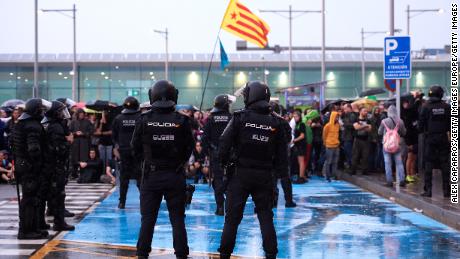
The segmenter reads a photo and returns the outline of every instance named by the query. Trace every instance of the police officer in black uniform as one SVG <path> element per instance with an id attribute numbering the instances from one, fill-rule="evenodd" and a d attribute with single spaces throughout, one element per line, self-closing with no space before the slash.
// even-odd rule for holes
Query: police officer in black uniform
<path id="1" fill-rule="evenodd" d="M 45 157 L 44 170 L 42 176 L 47 178 L 50 185 L 46 188 L 41 187 L 42 197 L 47 194 L 50 196 L 48 200 L 48 205 L 52 210 L 52 214 L 54 217 L 54 224 L 53 229 L 56 231 L 65 231 L 74 230 L 75 227 L 66 223 L 64 218 L 65 214 L 65 186 L 67 179 L 67 171 L 66 167 L 68 162 L 69 156 L 70 144 L 66 138 L 71 134 L 67 126 L 67 120 L 70 119 L 70 115 L 65 105 L 58 101 L 52 101 L 51 109 L 46 112 L 42 124 L 45 130 L 46 136 L 46 143 L 44 151 Z M 44 200 L 42 200 L 40 215 L 44 221 Z M 44 186 L 45 179 L 41 185 Z"/>
<path id="2" fill-rule="evenodd" d="M 285 207 L 288 208 L 296 207 L 297 206 L 293 199 L 292 183 L 289 175 L 289 171 L 282 174 L 284 176 L 280 179 L 282 188 L 284 193 L 285 201 Z M 288 122 L 281 116 L 282 112 L 280 105 L 278 103 L 271 101 L 270 104 L 272 111 L 272 115 L 278 118 L 282 127 L 285 131 L 284 134 L 286 138 L 286 143 L 290 143 L 292 138 L 291 130 L 292 130 Z M 274 200 L 273 207 L 277 207 L 277 205 L 279 194 L 279 190 L 277 185 L 278 179 L 274 176 Z M 286 152 L 289 152 L 289 147 L 290 146 L 286 145 Z"/>
<path id="3" fill-rule="evenodd" d="M 238 225 L 242 220 L 244 208 L 249 194 L 255 204 L 255 210 L 259 219 L 266 258 L 276 258 L 277 252 L 277 240 L 274 226 L 272 209 L 273 201 L 273 177 L 272 170 L 276 170 L 278 178 L 286 177 L 287 167 L 286 138 L 279 119 L 271 114 L 269 105 L 270 91 L 266 83 L 256 81 L 247 83 L 243 91 L 245 107 L 242 111 L 235 112 L 233 117 L 224 131 L 220 139 L 219 154 L 219 159 L 224 166 L 228 164 L 231 157 L 235 157 L 236 168 L 228 183 L 227 190 L 227 203 L 225 221 L 219 250 L 221 258 L 230 258 L 234 248 Z M 230 154 L 233 149 L 235 154 Z"/>
<path id="4" fill-rule="evenodd" d="M 228 95 L 223 94 L 215 97 L 214 102 L 214 107 L 211 111 L 211 113 L 205 125 L 204 125 L 202 141 L 205 152 L 209 155 L 210 160 L 211 178 L 214 191 L 217 208 L 216 207 L 215 215 L 224 216 L 224 205 L 225 199 L 224 195 L 225 191 L 225 187 L 223 179 L 224 175 L 218 160 L 218 155 L 219 139 L 232 116 L 230 113 L 229 109 L 231 102 Z"/>
<path id="5" fill-rule="evenodd" d="M 420 195 L 427 197 L 432 197 L 432 170 L 435 168 L 441 169 L 442 173 L 442 178 L 444 197 L 449 197 L 450 193 L 450 169 L 449 165 L 450 157 L 450 124 L 451 110 L 450 105 L 443 101 L 442 99 L 444 92 L 443 87 L 434 84 L 429 91 L 429 100 L 422 107 L 419 117 L 418 127 L 425 135 L 425 141 L 424 145 L 425 149 L 425 158 L 424 192 Z"/>
<path id="6" fill-rule="evenodd" d="M 151 111 L 142 114 L 136 124 L 132 142 L 135 156 L 143 160 L 143 172 L 140 190 L 141 226 L 137 246 L 137 256 L 141 258 L 147 258 L 150 252 L 154 228 L 162 199 L 165 198 L 173 231 L 173 244 L 175 252 L 177 258 L 187 258 L 189 251 L 185 226 L 185 211 L 186 187 L 184 167 L 191 155 L 194 143 L 191 125 L 188 117 L 175 111 L 178 95 L 178 91 L 170 81 L 162 80 L 154 84 L 148 93 L 152 106 Z"/>
<path id="7" fill-rule="evenodd" d="M 39 218 L 39 199 L 38 195 L 40 184 L 40 176 L 42 172 L 43 160 L 43 154 L 45 138 L 44 130 L 40 122 L 43 117 L 45 111 L 51 107 L 51 103 L 42 99 L 35 98 L 26 101 L 24 113 L 20 116 L 14 130 L 12 140 L 13 154 L 15 158 L 15 174 L 17 178 L 22 186 L 22 198 L 19 204 L 19 226 L 18 239 L 38 239 L 47 237 L 49 233 L 45 230 L 40 230 L 38 224 Z"/>
<path id="8" fill-rule="evenodd" d="M 120 154 L 121 165 L 120 178 L 120 195 L 118 208 L 123 209 L 125 208 L 126 198 L 129 185 L 129 180 L 134 177 L 137 181 L 137 187 L 139 188 L 141 172 L 140 171 L 140 161 L 136 161 L 130 142 L 132 138 L 136 121 L 140 116 L 139 101 L 134 97 L 129 96 L 124 100 L 123 109 L 121 113 L 114 120 L 112 128 L 112 135 L 113 141 Z"/>

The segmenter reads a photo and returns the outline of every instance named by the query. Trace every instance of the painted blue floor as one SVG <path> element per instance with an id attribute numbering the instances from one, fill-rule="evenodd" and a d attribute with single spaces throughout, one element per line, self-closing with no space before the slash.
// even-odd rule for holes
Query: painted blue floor
<path id="1" fill-rule="evenodd" d="M 305 185 L 294 185 L 294 194 L 298 208 L 284 209 L 284 201 L 281 196 L 278 209 L 274 209 L 279 248 L 279 258 L 451 258 L 460 258 L 460 232 L 446 226 L 418 213 L 412 211 L 341 181 L 329 183 L 320 178 L 315 178 Z M 124 211 L 117 209 L 118 199 L 118 191 L 115 192 L 100 204 L 96 209 L 77 225 L 76 230 L 67 234 L 64 239 L 69 240 L 135 246 L 140 226 L 139 201 L 137 188 L 131 183 L 128 195 L 127 207 Z M 219 245 L 224 217 L 214 216 L 215 206 L 212 190 L 206 184 L 197 185 L 192 204 L 187 211 L 186 222 L 190 251 L 215 253 Z M 239 228 L 237 243 L 234 254 L 248 256 L 263 256 L 259 226 L 254 210 L 253 204 L 249 199 L 242 223 Z M 172 249 L 172 235 L 166 205 L 163 201 L 155 231 L 152 247 Z"/>

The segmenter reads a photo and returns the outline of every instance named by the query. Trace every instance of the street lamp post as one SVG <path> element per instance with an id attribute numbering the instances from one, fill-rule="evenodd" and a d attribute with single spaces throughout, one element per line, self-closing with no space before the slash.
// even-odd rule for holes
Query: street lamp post
<path id="1" fill-rule="evenodd" d="M 72 99 L 75 100 L 79 100 L 79 94 L 77 97 L 77 85 L 78 73 L 76 55 L 76 5 L 74 4 L 72 9 L 41 9 L 42 12 L 57 12 L 67 17 L 72 18 L 73 22 L 73 50 L 72 73 Z M 65 13 L 70 12 L 73 14 L 70 16 Z"/>
<path id="2" fill-rule="evenodd" d="M 288 13 L 288 17 L 287 18 L 289 21 L 289 61 L 288 68 L 289 86 L 293 86 L 292 75 L 292 62 L 293 64 L 292 57 L 292 20 L 304 14 L 309 13 L 321 13 L 324 11 L 318 10 L 292 10 L 292 6 L 290 4 L 289 6 L 289 10 L 260 10 L 261 14 L 262 12 L 271 13 L 278 13 L 276 14 Z M 301 14 L 293 18 L 293 13 L 298 13 Z M 323 39 L 323 43 L 324 45 L 324 41 Z M 324 22 L 323 25 L 324 27 Z M 324 29 L 323 32 L 324 34 Z"/>
<path id="3" fill-rule="evenodd" d="M 35 51 L 34 56 L 34 83 L 32 91 L 32 97 L 38 97 L 38 65 L 38 16 L 38 0 L 35 0 L 34 9 L 35 14 L 34 15 L 34 21 L 35 19 L 34 25 L 34 29 L 35 33 L 34 38 L 35 43 L 34 46 Z"/>
<path id="4" fill-rule="evenodd" d="M 438 9 L 410 9 L 410 5 L 407 5 L 406 13 L 407 19 L 407 35 L 410 36 L 410 19 L 415 17 L 424 13 L 430 12 L 434 12 L 440 14 L 444 12 L 444 10 L 440 8 Z M 406 91 L 409 92 L 410 90 L 410 79 L 407 79 L 406 82 Z M 411 14 L 411 13 L 413 13 L 412 17 Z"/>
<path id="5" fill-rule="evenodd" d="M 168 41 L 169 33 L 167 28 L 166 27 L 164 31 L 158 30 L 154 30 L 154 32 L 164 35 L 165 39 L 165 56 L 166 54 L 165 61 L 165 79 L 168 80 L 169 61 Z"/>

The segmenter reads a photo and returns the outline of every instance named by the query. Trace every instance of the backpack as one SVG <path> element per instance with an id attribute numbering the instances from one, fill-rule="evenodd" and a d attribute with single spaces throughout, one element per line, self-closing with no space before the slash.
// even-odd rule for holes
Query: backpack
<path id="1" fill-rule="evenodd" d="M 398 133 L 399 125 L 399 121 L 397 122 L 395 127 L 392 129 L 388 128 L 384 121 L 382 121 L 383 124 L 386 130 L 386 132 L 383 139 L 383 148 L 385 152 L 392 154 L 396 153 L 399 151 L 400 137 Z"/>

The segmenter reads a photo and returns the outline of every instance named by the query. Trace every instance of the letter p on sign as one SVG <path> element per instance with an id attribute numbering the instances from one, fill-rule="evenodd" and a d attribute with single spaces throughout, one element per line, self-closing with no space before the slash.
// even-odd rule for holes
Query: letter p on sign
<path id="1" fill-rule="evenodd" d="M 393 39 L 386 39 L 385 44 L 385 54 L 386 56 L 390 55 L 391 51 L 396 50 L 398 46 L 398 44 L 397 40 Z"/>

